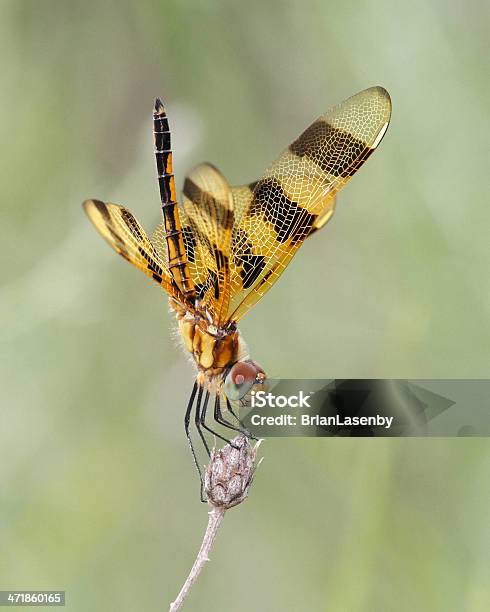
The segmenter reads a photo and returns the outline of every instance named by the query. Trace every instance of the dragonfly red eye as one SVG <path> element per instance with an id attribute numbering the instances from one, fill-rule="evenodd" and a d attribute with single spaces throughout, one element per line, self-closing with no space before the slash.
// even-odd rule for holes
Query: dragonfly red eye
<path id="1" fill-rule="evenodd" d="M 260 366 L 251 361 L 241 361 L 234 364 L 225 379 L 224 390 L 227 397 L 231 400 L 240 400 L 245 397 L 259 380 L 265 378 L 265 374 Z"/>
<path id="2" fill-rule="evenodd" d="M 254 381 L 256 377 L 257 373 L 256 369 L 251 363 L 243 362 L 238 362 L 232 367 L 231 372 L 231 377 L 234 384 L 238 386 L 242 385 L 246 381 Z"/>

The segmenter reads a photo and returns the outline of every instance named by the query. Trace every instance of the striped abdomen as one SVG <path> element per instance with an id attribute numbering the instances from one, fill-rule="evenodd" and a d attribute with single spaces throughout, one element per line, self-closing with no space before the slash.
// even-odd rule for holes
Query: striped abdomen
<path id="1" fill-rule="evenodd" d="M 164 222 L 168 261 L 168 267 L 173 279 L 181 292 L 186 297 L 195 297 L 195 286 L 190 274 L 183 238 L 176 198 L 175 184 L 172 161 L 171 138 L 166 112 L 162 102 L 157 97 L 154 113 L 154 135 L 155 153 L 162 210 Z"/>

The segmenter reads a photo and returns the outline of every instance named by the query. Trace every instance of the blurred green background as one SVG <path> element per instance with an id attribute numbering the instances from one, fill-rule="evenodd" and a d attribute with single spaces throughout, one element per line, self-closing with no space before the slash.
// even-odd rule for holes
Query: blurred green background
<path id="1" fill-rule="evenodd" d="M 4 0 L 0 3 L 2 251 L 1 321 L 2 346 L 0 436 L 0 589 L 66 589 L 69 611 L 163 611 L 178 592 L 197 550 L 207 518 L 181 424 L 194 372 L 177 346 L 164 295 L 108 248 L 83 216 L 80 203 L 89 196 L 126 204 L 150 230 L 160 217 L 152 148 L 151 104 L 158 94 L 166 100 L 172 128 L 177 184 L 195 163 L 213 161 L 234 184 L 256 179 L 269 162 L 319 114 L 357 91 L 379 83 L 393 96 L 393 120 L 381 147 L 339 197 L 335 219 L 304 247 L 277 285 L 243 321 L 242 329 L 254 356 L 275 377 L 487 378 L 490 349 L 488 158 L 488 2 L 325 2 L 122 1 Z M 262 446 L 265 458 L 247 503 L 228 514 L 211 558 L 185 609 L 236 611 L 482 611 L 490 609 L 489 443 L 484 439 L 270 439 Z"/>

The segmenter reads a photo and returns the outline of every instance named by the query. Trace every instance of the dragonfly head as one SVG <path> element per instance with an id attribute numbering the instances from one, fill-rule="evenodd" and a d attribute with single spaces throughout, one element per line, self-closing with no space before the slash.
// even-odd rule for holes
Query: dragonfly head
<path id="1" fill-rule="evenodd" d="M 266 378 L 266 374 L 260 365 L 250 359 L 236 362 L 227 372 L 224 381 L 224 391 L 226 396 L 232 401 L 242 401 L 255 387 L 264 385 Z"/>

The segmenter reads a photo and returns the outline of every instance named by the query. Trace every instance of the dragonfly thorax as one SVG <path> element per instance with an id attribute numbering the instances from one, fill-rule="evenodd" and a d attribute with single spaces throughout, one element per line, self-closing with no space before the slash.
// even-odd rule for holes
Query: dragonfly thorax
<path id="1" fill-rule="evenodd" d="M 216 327 L 200 316 L 188 312 L 184 315 L 177 311 L 177 317 L 179 329 L 183 343 L 186 349 L 192 356 L 200 372 L 210 379 L 221 375 L 238 361 L 245 358 L 247 351 L 245 343 L 235 326 L 224 328 Z"/>

